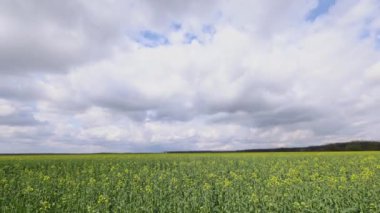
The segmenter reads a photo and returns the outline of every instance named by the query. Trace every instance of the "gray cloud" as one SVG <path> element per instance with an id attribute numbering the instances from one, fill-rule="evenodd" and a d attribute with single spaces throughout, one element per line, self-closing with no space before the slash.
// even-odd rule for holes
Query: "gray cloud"
<path id="1" fill-rule="evenodd" d="M 20 0 L 14 1 L 5 0 L 0 3 L 1 14 L 0 18 L 2 25 L 0 44 L 0 70 L 7 73 L 42 72 L 64 72 L 73 67 L 80 64 L 101 58 L 108 55 L 115 41 L 121 37 L 120 30 L 122 21 L 118 21 L 118 17 L 104 11 L 102 7 L 108 7 L 113 10 L 119 5 L 109 4 L 111 5 L 95 3 L 88 5 L 80 1 L 71 1 L 59 2 L 45 1 L 33 2 Z"/>
<path id="2" fill-rule="evenodd" d="M 27 101 L 35 101 L 42 98 L 46 96 L 46 92 L 44 90 L 43 85 L 43 81 L 38 77 L 27 75 L 29 74 L 14 76 L 15 75 L 10 75 L 2 74 L 0 81 L 0 98 L 4 98 L 10 100 L 18 100 L 22 102 Z"/>
<path id="3" fill-rule="evenodd" d="M 249 2 L 211 1 L 206 4 L 202 1 L 132 1 L 90 2 L 75 0 L 61 2 L 43 1 L 4 0 L 0 4 L 0 119 L 0 152 L 91 152 L 114 151 L 153 151 L 199 149 L 230 149 L 298 146 L 353 139 L 378 139 L 379 80 L 380 74 L 378 40 L 380 3 L 371 0 L 356 3 L 352 1 L 338 2 L 310 23 L 306 16 L 319 2 L 315 0 L 306 1 L 296 0 L 287 3 L 254 1 Z"/>
<path id="4" fill-rule="evenodd" d="M 43 123 L 37 121 L 30 113 L 25 112 L 21 112 L 21 113 L 4 116 L 0 116 L 0 125 L 15 126 L 20 126 L 39 125 Z"/>

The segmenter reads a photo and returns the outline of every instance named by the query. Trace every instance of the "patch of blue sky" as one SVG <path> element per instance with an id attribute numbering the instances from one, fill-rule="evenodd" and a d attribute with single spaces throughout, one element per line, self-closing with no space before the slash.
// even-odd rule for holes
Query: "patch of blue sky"
<path id="1" fill-rule="evenodd" d="M 187 44 L 191 44 L 194 40 L 198 40 L 198 38 L 195 34 L 191 33 L 187 32 L 189 33 L 185 33 L 184 38 L 184 43 Z"/>
<path id="2" fill-rule="evenodd" d="M 326 14 L 333 5 L 335 4 L 336 0 L 318 0 L 318 6 L 313 9 L 306 15 L 306 20 L 309 21 L 313 22 L 314 21 L 319 17 L 322 15 Z"/>
<path id="3" fill-rule="evenodd" d="M 359 36 L 359 39 L 363 39 L 361 40 L 367 39 L 371 40 L 375 49 L 375 50 L 379 51 L 380 49 L 380 29 L 371 32 L 370 30 L 366 29 L 362 31 Z"/>
<path id="4" fill-rule="evenodd" d="M 364 21 L 360 30 L 359 35 L 359 39 L 371 39 L 372 35 L 373 37 L 373 32 L 371 32 L 371 28 L 370 26 L 373 21 L 373 18 L 371 17 L 367 17 Z"/>
<path id="5" fill-rule="evenodd" d="M 367 29 L 365 29 L 361 31 L 359 37 L 361 39 L 366 39 L 370 37 L 370 31 Z"/>
<path id="6" fill-rule="evenodd" d="M 182 26 L 181 23 L 175 22 L 173 22 L 170 26 L 171 29 L 175 31 L 177 31 L 181 30 Z"/>
<path id="7" fill-rule="evenodd" d="M 147 30 L 143 30 L 145 31 L 141 31 L 138 36 L 135 40 L 139 43 L 147 47 L 153 47 L 170 44 L 168 38 L 164 35 L 153 31 Z"/>
<path id="8" fill-rule="evenodd" d="M 380 50 L 380 30 L 376 33 L 375 38 L 375 46 L 376 50 Z"/>
<path id="9" fill-rule="evenodd" d="M 202 32 L 208 34 L 214 35 L 216 31 L 214 27 L 211 25 L 204 25 L 202 28 Z"/>

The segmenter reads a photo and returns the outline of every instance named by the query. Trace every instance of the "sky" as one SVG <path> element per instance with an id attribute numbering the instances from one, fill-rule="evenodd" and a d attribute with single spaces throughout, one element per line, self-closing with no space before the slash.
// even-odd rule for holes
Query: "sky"
<path id="1" fill-rule="evenodd" d="M 52 1 L 48 0 L 0 0 L 0 153 L 87 152 L 157 152 L 179 150 L 228 150 L 260 148 L 305 146 L 352 140 L 379 140 L 380 134 L 380 0 L 291 0 L 287 1 L 269 0 L 232 1 L 224 0 L 197 0 L 185 1 L 163 0 Z"/>

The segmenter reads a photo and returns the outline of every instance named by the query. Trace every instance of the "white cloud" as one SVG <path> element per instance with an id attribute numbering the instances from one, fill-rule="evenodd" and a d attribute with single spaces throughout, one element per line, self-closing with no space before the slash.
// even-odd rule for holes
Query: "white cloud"
<path id="1" fill-rule="evenodd" d="M 367 69 L 365 74 L 369 81 L 375 81 L 377 84 L 380 80 L 380 62 L 378 63 L 377 63 L 373 65 Z"/>
<path id="2" fill-rule="evenodd" d="M 7 101 L 3 99 L 0 99 L 0 116 L 5 116 L 10 115 L 16 111 L 14 107 Z"/>
<path id="3" fill-rule="evenodd" d="M 4 1 L 0 13 L 0 39 L 0 106 L 1 144 L 11 144 L 0 152 L 91 152 L 114 151 L 154 151 L 200 149 L 233 149 L 287 146 L 301 146 L 339 140 L 360 139 L 378 139 L 378 107 L 380 107 L 379 67 L 380 54 L 377 37 L 380 30 L 380 5 L 377 0 L 353 1 L 339 1 L 311 23 L 306 16 L 318 4 L 316 0 L 305 1 L 297 0 L 289 2 L 263 1 L 211 1 L 206 4 L 200 0 L 181 3 L 164 1 L 131 1 L 93 2 L 71 1 L 64 3 L 33 4 L 20 1 Z M 151 37 L 141 37 L 148 31 L 152 33 Z"/>

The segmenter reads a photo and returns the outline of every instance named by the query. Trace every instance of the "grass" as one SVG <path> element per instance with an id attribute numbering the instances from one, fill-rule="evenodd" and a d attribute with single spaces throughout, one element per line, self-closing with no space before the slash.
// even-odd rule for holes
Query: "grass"
<path id="1" fill-rule="evenodd" d="M 380 211 L 380 152 L 314 152 L 312 153 L 256 153 L 172 154 L 105 154 L 83 155 L 0 155 L 0 212 L 7 212 L 207 212 L 376 212 Z"/>

